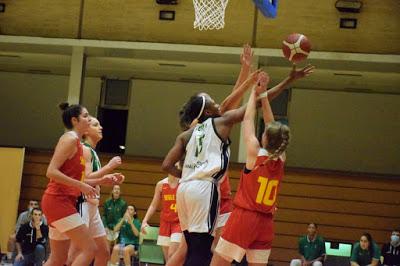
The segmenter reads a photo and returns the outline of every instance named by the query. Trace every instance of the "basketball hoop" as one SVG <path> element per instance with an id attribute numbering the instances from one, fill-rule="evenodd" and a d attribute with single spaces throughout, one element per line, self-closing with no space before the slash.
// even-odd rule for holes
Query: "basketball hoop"
<path id="1" fill-rule="evenodd" d="M 224 24 L 225 10 L 229 0 L 193 0 L 194 7 L 195 11 L 195 15 L 194 28 L 198 28 L 200 30 L 214 30 L 214 29 L 218 30 L 224 28 L 225 22 Z"/>

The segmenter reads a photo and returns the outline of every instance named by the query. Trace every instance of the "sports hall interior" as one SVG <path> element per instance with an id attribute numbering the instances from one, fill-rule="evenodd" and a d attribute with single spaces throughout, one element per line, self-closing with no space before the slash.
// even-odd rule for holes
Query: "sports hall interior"
<path id="1" fill-rule="evenodd" d="M 104 92 L 108 80 L 121 80 L 129 84 L 127 101 L 121 109 L 126 114 L 120 153 L 124 162 L 119 169 L 127 178 L 121 188 L 123 199 L 137 206 L 139 218 L 143 218 L 152 198 L 156 182 L 167 175 L 161 171 L 161 162 L 179 134 L 178 112 L 187 99 L 196 92 L 206 91 L 219 103 L 230 93 L 240 70 L 239 58 L 243 44 L 249 43 L 254 50 L 253 66 L 266 71 L 272 79 L 271 86 L 276 85 L 288 75 L 292 64 L 281 54 L 282 40 L 292 32 L 306 34 L 312 45 L 311 55 L 299 67 L 309 64 L 316 66 L 316 73 L 293 84 L 273 105 L 280 119 L 286 120 L 291 129 L 292 141 L 288 150 L 286 172 L 278 199 L 278 208 L 275 218 L 275 238 L 270 260 L 273 265 L 286 265 L 297 256 L 297 238 L 305 233 L 308 222 L 316 222 L 324 238 L 333 242 L 355 243 L 363 232 L 369 232 L 380 246 L 387 241 L 392 229 L 400 227 L 400 4 L 397 0 L 365 0 L 359 13 L 339 12 L 335 6 L 336 0 L 280 0 L 277 18 L 265 18 L 250 0 L 230 0 L 226 10 L 224 30 L 206 31 L 193 30 L 194 11 L 192 0 L 179 0 L 177 5 L 161 5 L 151 0 L 0 0 L 5 8 L 0 14 L 0 110 L 2 127 L 0 131 L 1 207 L 1 248 L 4 254 L 8 237 L 18 214 L 25 209 L 30 199 L 40 200 L 48 181 L 45 174 L 54 147 L 64 130 L 57 105 L 63 101 L 83 104 L 94 117 L 105 109 Z M 231 135 L 231 162 L 229 168 L 233 195 L 236 191 L 245 158 L 245 149 L 238 124 Z M 356 19 L 356 28 L 340 28 L 341 19 Z M 174 20 L 160 20 L 160 11 L 174 11 Z M 110 187 L 102 189 L 101 204 L 110 196 Z M 100 157 L 105 163 L 115 152 L 99 152 Z M 103 129 L 117 135 L 120 127 Z M 150 222 L 156 226 L 160 221 L 156 214 Z"/>

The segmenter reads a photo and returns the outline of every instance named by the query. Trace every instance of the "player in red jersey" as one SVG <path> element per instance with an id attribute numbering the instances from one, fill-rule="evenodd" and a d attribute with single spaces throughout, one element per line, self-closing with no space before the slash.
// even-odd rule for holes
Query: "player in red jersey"
<path id="1" fill-rule="evenodd" d="M 101 166 L 100 160 L 95 150 L 97 143 L 103 138 L 102 131 L 102 127 L 99 121 L 94 117 L 90 117 L 90 128 L 86 131 L 84 136 L 83 155 L 86 163 L 85 170 L 85 181 L 92 180 L 98 180 L 99 184 L 95 186 L 98 197 L 92 199 L 81 197 L 78 200 L 78 211 L 84 222 L 89 229 L 90 234 L 96 243 L 97 249 L 94 262 L 94 266 L 106 266 L 110 258 L 110 248 L 106 236 L 106 232 L 98 210 L 100 191 L 100 185 L 105 186 L 109 186 L 120 185 L 124 180 L 124 176 L 119 173 L 108 174 L 111 172 L 122 163 L 121 158 L 118 156 L 113 157 L 106 166 L 102 167 Z M 72 243 L 69 249 L 68 259 L 66 265 L 70 266 L 76 257 L 76 252 L 79 251 Z"/>
<path id="2" fill-rule="evenodd" d="M 70 240 L 79 248 L 79 253 L 72 264 L 73 266 L 80 265 L 88 265 L 94 257 L 96 249 L 96 245 L 90 235 L 88 228 L 83 222 L 75 207 L 78 196 L 82 193 L 91 198 L 96 197 L 96 189 L 89 185 L 83 182 L 85 175 L 85 161 L 83 155 L 83 148 L 80 139 L 89 127 L 90 120 L 88 111 L 83 107 L 79 105 L 75 105 L 61 104 L 60 107 L 63 111 L 62 117 L 65 126 L 69 131 L 62 135 L 56 147 L 52 158 L 48 167 L 46 175 L 50 180 L 44 193 L 41 204 L 50 226 L 49 235 L 50 241 L 51 253 L 49 258 L 45 265 L 52 265 L 57 266 L 64 265 L 67 259 L 68 251 Z"/>
<path id="3" fill-rule="evenodd" d="M 211 248 L 213 252 L 219 240 L 222 230 L 226 223 L 233 209 L 233 202 L 231 196 L 232 195 L 231 188 L 229 180 L 229 172 L 227 171 L 222 179 L 221 183 L 220 184 L 220 197 L 219 214 L 215 231 L 215 234 L 212 246 Z"/>
<path id="4" fill-rule="evenodd" d="M 267 265 L 271 249 L 271 244 L 274 237 L 273 222 L 273 216 L 275 209 L 275 204 L 280 184 L 284 174 L 285 151 L 289 141 L 289 128 L 279 122 L 275 122 L 267 96 L 266 87 L 270 79 L 265 73 L 257 89 L 257 93 L 261 90 L 266 90 L 262 95 L 263 114 L 266 128 L 262 138 L 262 148 L 257 138 L 255 132 L 254 120 L 256 111 L 256 90 L 252 91 L 247 107 L 243 123 L 243 131 L 247 154 L 246 165 L 242 173 L 237 193 L 234 202 L 235 208 L 226 224 L 214 253 L 211 265 L 217 266 L 230 265 L 233 260 L 241 261 L 245 254 L 250 265 Z"/>
<path id="5" fill-rule="evenodd" d="M 148 222 L 154 214 L 161 202 L 162 207 L 160 217 L 160 229 L 157 244 L 161 246 L 164 254 L 164 257 L 166 261 L 175 253 L 179 246 L 182 236 L 176 205 L 176 194 L 179 183 L 179 179 L 170 175 L 157 183 L 152 201 L 143 220 L 141 229 L 142 233 L 146 234 L 146 229 L 149 225 Z"/>

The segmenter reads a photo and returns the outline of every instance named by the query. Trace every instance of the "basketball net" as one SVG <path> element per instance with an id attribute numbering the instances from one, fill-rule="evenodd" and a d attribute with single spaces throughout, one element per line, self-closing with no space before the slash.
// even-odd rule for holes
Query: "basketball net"
<path id="1" fill-rule="evenodd" d="M 200 30 L 212 30 L 216 29 L 218 30 L 224 28 L 225 22 L 224 24 L 225 10 L 229 0 L 193 0 L 194 7 L 195 11 L 195 15 L 194 28 L 198 28 Z"/>

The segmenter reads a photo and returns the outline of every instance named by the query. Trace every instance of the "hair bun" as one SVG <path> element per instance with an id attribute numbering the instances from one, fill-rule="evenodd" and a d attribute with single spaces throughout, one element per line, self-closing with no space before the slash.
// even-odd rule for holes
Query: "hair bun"
<path id="1" fill-rule="evenodd" d="M 69 103 L 68 102 L 64 102 L 59 104 L 59 108 L 63 111 L 64 111 L 69 107 Z"/>

